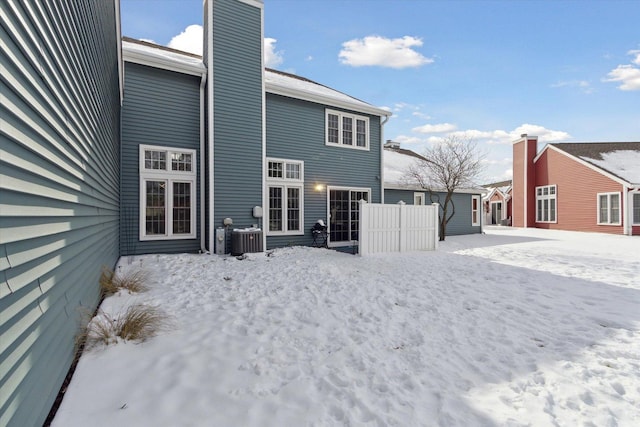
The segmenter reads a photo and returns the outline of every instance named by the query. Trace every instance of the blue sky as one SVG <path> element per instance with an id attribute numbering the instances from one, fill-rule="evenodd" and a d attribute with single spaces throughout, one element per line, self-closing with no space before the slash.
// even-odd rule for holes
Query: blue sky
<path id="1" fill-rule="evenodd" d="M 570 141 L 640 141 L 640 1 L 567 1 L 321 0 L 265 0 L 264 31 L 268 66 L 301 75 L 393 112 L 394 116 L 385 126 L 385 138 L 401 142 L 403 147 L 419 152 L 447 136 L 472 137 L 487 154 L 487 170 L 483 182 L 511 178 L 511 142 L 522 133 L 539 136 L 541 148 L 545 142 Z M 197 52 L 200 37 L 203 13 L 201 0 L 121 0 L 122 35 Z"/>

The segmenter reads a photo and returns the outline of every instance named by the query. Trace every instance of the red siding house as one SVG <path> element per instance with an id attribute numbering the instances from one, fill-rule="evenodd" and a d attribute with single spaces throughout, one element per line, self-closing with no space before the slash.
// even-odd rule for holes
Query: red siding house
<path id="1" fill-rule="evenodd" d="M 488 192 L 483 198 L 485 213 L 485 223 L 489 225 L 511 225 L 512 215 L 512 180 L 508 180 L 484 185 Z"/>
<path id="2" fill-rule="evenodd" d="M 602 143 L 548 143 L 541 151 L 537 152 L 537 137 L 523 135 L 513 145 L 512 221 L 514 226 L 581 231 L 601 232 L 615 234 L 640 235 L 640 142 Z"/>

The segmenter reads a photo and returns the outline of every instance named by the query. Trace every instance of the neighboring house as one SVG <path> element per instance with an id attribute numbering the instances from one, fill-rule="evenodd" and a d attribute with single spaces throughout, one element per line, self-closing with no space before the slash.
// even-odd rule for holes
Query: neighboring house
<path id="1" fill-rule="evenodd" d="M 537 149 L 537 137 L 524 135 L 513 144 L 513 225 L 519 227 L 529 227 L 610 233 L 615 234 L 640 235 L 640 142 L 580 143 L 559 143 L 547 144 L 538 154 Z"/>
<path id="2" fill-rule="evenodd" d="M 512 209 L 512 180 L 506 180 L 490 184 L 484 185 L 488 193 L 483 196 L 483 201 L 485 217 L 485 224 L 490 225 L 511 225 Z"/>
<path id="3" fill-rule="evenodd" d="M 82 311 L 93 311 L 100 299 L 98 281 L 102 265 L 113 267 L 120 255 L 118 245 L 120 195 L 119 191 L 121 78 L 119 8 L 117 0 L 43 1 L 0 1 L 2 63 L 0 132 L 0 426 L 42 426 L 75 355 L 75 340 Z"/>
<path id="4" fill-rule="evenodd" d="M 34 1 L 0 2 L 2 14 L 3 77 L 2 81 L 0 213 L 0 426 L 35 426 L 43 423 L 75 355 L 74 342 L 82 310 L 92 312 L 100 300 L 98 281 L 102 266 L 114 267 L 119 256 L 154 253 L 216 251 L 221 227 L 263 229 L 261 248 L 312 244 L 311 227 L 321 218 L 328 226 L 329 246 L 351 245 L 358 240 L 358 201 L 383 202 L 382 128 L 391 113 L 307 79 L 263 67 L 263 2 L 259 0 L 205 0 L 204 53 L 202 57 L 126 38 L 121 43 L 117 0 L 59 1 L 45 4 Z"/>
<path id="5" fill-rule="evenodd" d="M 413 164 L 426 159 L 424 157 L 410 150 L 400 148 L 399 142 L 387 141 L 384 146 L 384 203 L 391 204 L 402 202 L 412 205 L 425 205 L 435 203 L 444 203 L 446 192 L 440 191 L 429 191 L 414 183 L 410 183 L 404 175 Z M 455 190 L 452 200 L 455 208 L 455 213 L 447 225 L 447 235 L 482 233 L 482 196 L 485 190 L 481 188 Z"/>

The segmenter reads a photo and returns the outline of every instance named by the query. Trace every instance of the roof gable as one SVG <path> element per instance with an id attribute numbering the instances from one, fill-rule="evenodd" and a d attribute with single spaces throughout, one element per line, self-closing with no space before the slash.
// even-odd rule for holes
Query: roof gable
<path id="1" fill-rule="evenodd" d="M 538 160 L 543 153 L 549 148 L 555 149 L 558 152 L 568 156 L 590 168 L 615 180 L 623 184 L 632 185 L 640 185 L 640 142 L 611 142 L 601 143 L 597 142 L 595 143 L 555 143 L 547 144 L 534 160 L 534 162 Z"/>

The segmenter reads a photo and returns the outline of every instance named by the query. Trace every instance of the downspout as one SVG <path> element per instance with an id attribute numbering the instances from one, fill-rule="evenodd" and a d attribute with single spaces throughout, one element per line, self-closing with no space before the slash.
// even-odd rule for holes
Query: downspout
<path id="1" fill-rule="evenodd" d="M 205 216 L 206 212 L 205 207 L 205 189 L 204 180 L 206 171 L 204 159 L 205 157 L 205 91 L 207 79 L 206 69 L 201 75 L 200 92 L 200 162 L 200 249 L 202 253 L 210 253 L 214 249 L 211 247 L 207 250 L 205 242 L 206 229 L 205 220 Z"/>
<path id="2" fill-rule="evenodd" d="M 386 115 L 383 120 L 380 124 L 380 137 L 381 141 L 380 152 L 380 172 L 381 204 L 384 204 L 385 200 L 384 191 L 384 136 L 384 126 L 388 121 L 390 119 L 390 115 Z"/>
<path id="3" fill-rule="evenodd" d="M 213 87 L 214 83 L 213 62 L 213 9 L 212 0 L 207 3 L 206 20 L 207 18 L 207 34 L 203 35 L 207 38 L 207 65 L 206 63 L 208 77 L 207 94 L 208 101 L 207 104 L 207 121 L 206 123 L 208 131 L 207 137 L 208 153 L 207 160 L 209 167 L 209 173 L 207 177 L 209 200 L 208 206 L 209 210 L 208 222 L 209 232 L 209 247 L 213 253 L 215 246 L 214 209 L 214 157 L 213 153 L 214 147 L 214 116 L 213 112 L 214 102 L 213 96 L 214 92 Z"/>
<path id="4" fill-rule="evenodd" d="M 622 199 L 623 213 L 622 211 L 623 229 L 623 235 L 632 235 L 632 231 L 630 221 L 630 216 L 629 195 L 629 191 L 632 189 L 623 184 L 622 188 L 623 194 Z"/>

